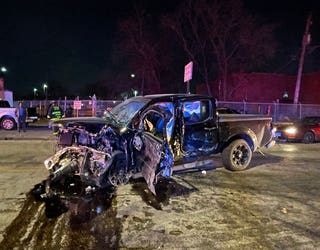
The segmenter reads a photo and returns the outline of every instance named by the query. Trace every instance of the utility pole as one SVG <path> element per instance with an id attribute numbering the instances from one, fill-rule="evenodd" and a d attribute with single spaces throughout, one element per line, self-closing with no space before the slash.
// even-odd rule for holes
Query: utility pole
<path id="1" fill-rule="evenodd" d="M 312 23 L 311 19 L 313 15 L 309 14 L 306 25 L 305 32 L 303 36 L 302 43 L 302 48 L 299 63 L 297 78 L 296 83 L 294 99 L 294 104 L 298 104 L 299 98 L 300 88 L 301 84 L 301 80 L 303 68 L 305 53 L 307 45 L 310 43 L 310 35 L 309 30 Z"/>

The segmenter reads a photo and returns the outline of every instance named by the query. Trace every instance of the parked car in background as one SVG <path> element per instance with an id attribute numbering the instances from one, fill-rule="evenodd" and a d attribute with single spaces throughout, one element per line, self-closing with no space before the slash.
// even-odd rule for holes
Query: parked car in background
<path id="1" fill-rule="evenodd" d="M 300 141 L 307 144 L 312 143 L 313 143 L 320 140 L 320 116 L 312 116 L 308 117 L 305 117 L 300 120 L 291 123 L 279 124 L 275 125 L 274 127 L 276 138 L 281 139 L 288 141 Z"/>
<path id="2" fill-rule="evenodd" d="M 16 109 L 15 107 L 11 107 L 8 101 L 6 100 L 0 100 L 0 129 L 8 130 L 12 130 L 16 128 L 17 127 L 18 119 L 16 115 Z M 26 124 L 36 122 L 38 119 L 37 113 L 35 107 L 28 107 L 27 110 L 26 108 L 27 112 Z"/>
<path id="3" fill-rule="evenodd" d="M 216 109 L 216 113 L 217 115 L 222 114 L 241 114 L 240 112 L 234 109 L 233 109 L 226 107 L 217 107 Z"/>
<path id="4" fill-rule="evenodd" d="M 16 108 L 10 107 L 10 105 L 8 101 L 6 100 L 0 100 L 0 128 L 6 130 L 11 130 L 15 128 L 16 128 L 18 120 L 18 119 L 15 113 Z"/>
<path id="5" fill-rule="evenodd" d="M 37 108 L 35 107 L 28 107 L 27 110 L 27 115 L 26 122 L 27 124 L 36 122 L 37 120 L 38 122 L 39 117 L 38 119 Z"/>

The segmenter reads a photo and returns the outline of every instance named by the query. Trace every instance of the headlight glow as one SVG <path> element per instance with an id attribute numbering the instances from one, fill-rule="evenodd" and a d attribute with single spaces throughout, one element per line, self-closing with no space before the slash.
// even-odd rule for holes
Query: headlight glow
<path id="1" fill-rule="evenodd" d="M 120 129 L 121 134 L 122 133 L 126 132 L 127 128 L 128 127 L 124 127 Z"/>
<path id="2" fill-rule="evenodd" d="M 290 127 L 286 129 L 285 132 L 289 134 L 296 134 L 297 133 L 297 129 L 294 127 Z"/>

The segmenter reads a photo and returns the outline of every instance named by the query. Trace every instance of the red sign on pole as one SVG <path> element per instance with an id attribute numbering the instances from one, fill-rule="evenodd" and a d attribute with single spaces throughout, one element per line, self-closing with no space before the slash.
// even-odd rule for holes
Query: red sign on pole
<path id="1" fill-rule="evenodd" d="M 191 80 L 192 79 L 193 67 L 193 63 L 192 61 L 190 62 L 185 66 L 184 71 L 184 82 L 187 82 Z"/>
<path id="2" fill-rule="evenodd" d="M 73 105 L 75 110 L 80 110 L 82 105 L 82 102 L 80 101 L 74 101 Z"/>

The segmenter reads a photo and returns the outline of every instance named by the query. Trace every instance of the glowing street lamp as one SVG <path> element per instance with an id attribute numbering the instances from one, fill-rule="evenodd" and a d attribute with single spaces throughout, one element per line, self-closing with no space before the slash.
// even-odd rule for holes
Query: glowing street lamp
<path id="1" fill-rule="evenodd" d="M 138 93 L 138 91 L 137 90 L 133 90 L 134 96 L 136 97 Z"/>
<path id="2" fill-rule="evenodd" d="M 35 88 L 33 89 L 34 95 L 34 100 L 36 97 L 37 88 Z"/>
<path id="3" fill-rule="evenodd" d="M 4 72 L 2 73 L 7 72 L 7 69 L 5 67 L 1 67 L 1 72 Z"/>
<path id="4" fill-rule="evenodd" d="M 131 78 L 135 78 L 135 74 L 133 72 L 130 76 Z"/>
<path id="5" fill-rule="evenodd" d="M 45 96 L 45 100 L 47 100 L 47 92 L 48 86 L 45 82 L 43 85 L 43 89 Z"/>

